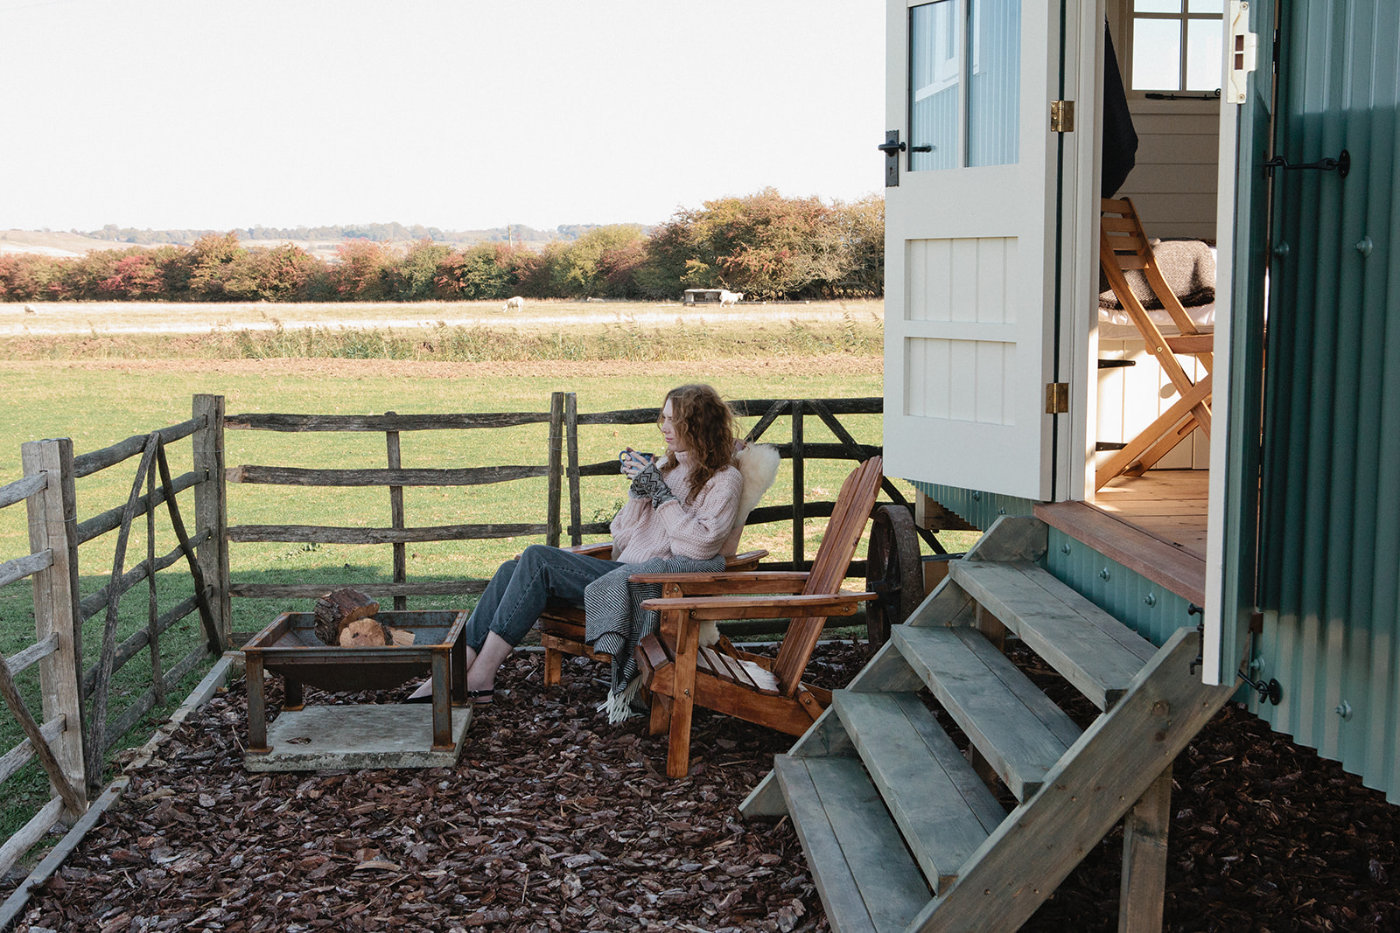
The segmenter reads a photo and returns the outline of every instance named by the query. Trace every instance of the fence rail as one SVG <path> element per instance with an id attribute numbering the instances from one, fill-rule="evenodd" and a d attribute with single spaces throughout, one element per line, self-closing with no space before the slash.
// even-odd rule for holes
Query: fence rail
<path id="1" fill-rule="evenodd" d="M 384 433 L 386 468 L 354 469 L 309 468 L 245 463 L 226 469 L 226 481 L 237 484 L 335 488 L 382 487 L 388 489 L 390 526 L 367 527 L 302 524 L 239 524 L 226 527 L 227 543 L 279 542 L 320 544 L 389 545 L 392 549 L 392 581 L 356 581 L 352 585 L 370 595 L 393 598 L 395 610 L 405 610 L 409 596 L 457 596 L 481 592 L 486 580 L 407 581 L 406 545 L 411 543 L 482 540 L 543 535 L 550 544 L 558 544 L 561 532 L 556 497 L 551 495 L 541 504 L 542 522 L 407 526 L 403 498 L 405 488 L 481 486 L 547 477 L 552 490 L 560 469 L 558 436 L 563 416 L 564 393 L 553 393 L 548 412 L 349 415 L 261 413 L 227 415 L 223 423 L 228 430 L 295 431 Z M 400 433 L 408 431 L 495 430 L 546 423 L 550 428 L 541 463 L 457 468 L 403 468 Z M 343 584 L 230 582 L 226 590 L 231 598 L 313 598 Z"/>

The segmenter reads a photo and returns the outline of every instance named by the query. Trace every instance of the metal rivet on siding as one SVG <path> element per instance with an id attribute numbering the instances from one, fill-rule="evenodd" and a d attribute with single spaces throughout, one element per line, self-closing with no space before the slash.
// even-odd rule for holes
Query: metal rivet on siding
<path id="1" fill-rule="evenodd" d="M 1356 247 L 1357 251 L 1364 257 L 1369 257 L 1373 250 L 1374 245 L 1372 239 L 1368 236 L 1364 236 L 1361 240 L 1357 242 Z"/>
<path id="2" fill-rule="evenodd" d="M 1148 592 L 1144 597 L 1144 602 L 1148 607 L 1155 606 L 1157 600 L 1156 599 L 1155 593 Z"/>
<path id="3" fill-rule="evenodd" d="M 1005 515 L 1006 511 L 1004 507 L 1002 507 L 998 509 L 998 514 L 1001 515 Z"/>
<path id="4" fill-rule="evenodd" d="M 1287 256 L 1290 251 L 1289 245 L 1285 242 L 1279 242 L 1273 249 L 1274 256 L 1282 257 Z"/>
<path id="5" fill-rule="evenodd" d="M 1251 672 L 1256 674 L 1262 671 L 1265 667 L 1265 661 L 1261 658 L 1253 658 L 1249 664 L 1249 669 Z"/>
<path id="6" fill-rule="evenodd" d="M 1109 568 L 1105 567 L 1100 571 L 1099 576 L 1104 580 L 1108 580 L 1110 576 L 1110 572 Z"/>
<path id="7" fill-rule="evenodd" d="M 975 501 L 980 501 L 981 497 L 981 491 L 974 491 L 971 498 Z"/>
<path id="8" fill-rule="evenodd" d="M 1067 554 L 1071 553 L 1071 545 L 1067 542 L 1062 544 L 1060 549 L 1062 553 Z"/>
<path id="9" fill-rule="evenodd" d="M 1336 708 L 1335 711 L 1343 720 L 1349 720 L 1352 716 L 1353 710 L 1348 701 L 1343 700 Z"/>

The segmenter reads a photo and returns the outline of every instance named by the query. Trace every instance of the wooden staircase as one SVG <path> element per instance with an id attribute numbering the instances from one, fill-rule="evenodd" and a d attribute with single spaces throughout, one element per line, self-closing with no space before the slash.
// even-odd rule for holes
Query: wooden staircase
<path id="1" fill-rule="evenodd" d="M 1199 635 L 1191 626 L 1178 631 L 1159 650 L 1037 565 L 1046 541 L 1046 527 L 1036 519 L 1002 517 L 915 612 L 800 739 L 740 807 L 746 817 L 791 814 L 833 931 L 994 931 L 1018 929 L 1120 819 L 1126 819 L 1119 930 L 1159 930 L 1161 925 L 1172 761 L 1231 695 L 1235 686 L 1204 686 L 1198 677 Z M 1087 729 L 1081 729 L 1005 657 L 998 645 L 1005 633 L 1020 639 L 1102 711 Z M 967 739 L 967 752 L 955 745 L 921 695 L 925 689 Z M 1009 813 L 1001 801 L 1015 797 Z"/>

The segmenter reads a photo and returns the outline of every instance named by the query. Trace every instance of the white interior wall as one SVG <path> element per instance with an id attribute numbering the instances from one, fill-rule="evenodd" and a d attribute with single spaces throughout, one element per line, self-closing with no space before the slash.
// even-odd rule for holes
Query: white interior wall
<path id="1" fill-rule="evenodd" d="M 1216 218 L 1219 100 L 1151 100 L 1129 89 L 1129 106 L 1139 140 L 1135 167 L 1117 196 L 1132 198 L 1148 234 L 1154 237 L 1189 237 L 1214 241 Z M 1126 87 L 1132 55 L 1144 52 L 1131 46 L 1128 27 L 1130 0 L 1110 1 L 1107 10 L 1109 26 Z"/>
<path id="2" fill-rule="evenodd" d="M 1107 442 L 1126 442 L 1135 437 L 1176 402 L 1179 396 L 1155 357 L 1147 351 L 1143 339 L 1104 339 L 1100 338 L 1097 357 L 1107 360 L 1132 360 L 1133 366 L 1098 369 L 1097 440 Z M 1198 429 L 1155 464 L 1158 469 L 1207 469 L 1209 465 L 1208 438 Z M 1177 359 L 1190 379 L 1197 381 L 1207 373 L 1195 357 L 1178 355 Z M 1096 454 L 1097 466 L 1114 456 L 1110 450 Z"/>

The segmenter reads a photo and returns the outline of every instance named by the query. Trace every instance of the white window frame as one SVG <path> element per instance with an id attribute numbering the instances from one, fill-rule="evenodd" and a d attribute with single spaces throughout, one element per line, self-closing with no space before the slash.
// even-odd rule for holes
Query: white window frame
<path id="1" fill-rule="evenodd" d="M 1125 48 L 1118 51 L 1123 64 L 1125 88 L 1130 97 L 1141 98 L 1148 94 L 1176 94 L 1185 99 L 1214 98 L 1216 89 L 1185 90 L 1187 74 L 1189 22 L 1215 22 L 1223 30 L 1223 12 L 1198 13 L 1188 10 L 1193 0 L 1182 0 L 1183 12 L 1136 12 L 1137 0 L 1121 0 L 1121 22 Z M 1180 22 L 1182 39 L 1177 70 L 1177 88 L 1137 87 L 1133 85 L 1134 66 L 1133 61 L 1136 50 L 1135 28 L 1138 18 Z"/>

